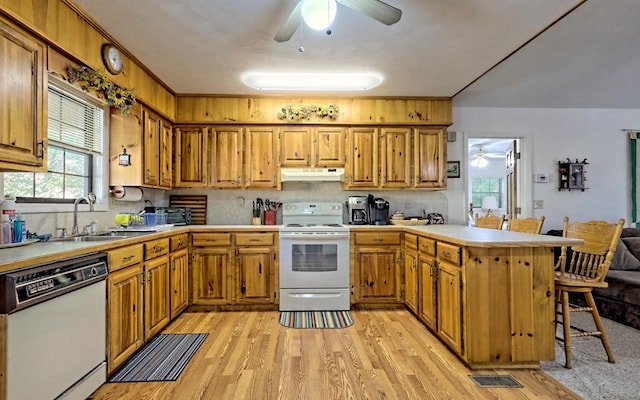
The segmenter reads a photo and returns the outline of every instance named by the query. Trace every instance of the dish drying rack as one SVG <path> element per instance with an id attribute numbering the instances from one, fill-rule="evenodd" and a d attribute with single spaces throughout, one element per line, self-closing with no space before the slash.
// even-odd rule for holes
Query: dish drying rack
<path id="1" fill-rule="evenodd" d="M 164 213 L 145 213 L 141 214 L 131 213 L 126 213 L 120 212 L 116 218 L 116 224 L 120 227 L 124 228 L 149 227 L 155 227 L 167 225 L 167 218 L 168 214 Z"/>

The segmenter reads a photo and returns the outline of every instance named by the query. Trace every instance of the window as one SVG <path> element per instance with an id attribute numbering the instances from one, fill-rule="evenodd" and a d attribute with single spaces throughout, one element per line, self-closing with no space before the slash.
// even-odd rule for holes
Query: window
<path id="1" fill-rule="evenodd" d="M 501 208 L 502 192 L 502 178 L 472 178 L 472 196 L 471 201 L 476 209 L 477 208 L 481 207 L 483 198 L 487 196 L 494 196 L 498 201 L 498 207 Z"/>
<path id="2" fill-rule="evenodd" d="M 86 195 L 90 192 L 99 193 L 104 185 L 96 179 L 95 169 L 102 167 L 103 142 L 105 125 L 104 120 L 105 108 L 99 102 L 81 94 L 76 95 L 74 88 L 65 88 L 54 81 L 48 88 L 48 162 L 48 171 L 44 173 L 22 172 L 4 174 L 3 185 L 4 193 L 11 193 L 22 203 L 71 203 L 75 198 Z"/>

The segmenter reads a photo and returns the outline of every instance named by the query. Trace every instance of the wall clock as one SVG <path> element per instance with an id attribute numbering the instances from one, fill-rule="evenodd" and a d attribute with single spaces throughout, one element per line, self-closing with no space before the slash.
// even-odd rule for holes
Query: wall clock
<path id="1" fill-rule="evenodd" d="M 121 52 L 112 44 L 105 44 L 102 48 L 102 58 L 105 66 L 108 71 L 112 74 L 116 75 L 122 72 L 123 68 L 123 60 Z"/>

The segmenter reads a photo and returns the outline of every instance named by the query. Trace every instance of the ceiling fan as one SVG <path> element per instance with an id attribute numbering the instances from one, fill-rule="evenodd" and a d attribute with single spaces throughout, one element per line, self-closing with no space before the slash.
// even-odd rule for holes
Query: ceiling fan
<path id="1" fill-rule="evenodd" d="M 487 166 L 488 164 L 487 158 L 506 158 L 506 154 L 502 153 L 492 152 L 486 152 L 482 150 L 482 146 L 480 145 L 477 152 L 471 155 L 470 160 L 470 165 L 475 167 L 479 167 L 481 168 Z"/>
<path id="2" fill-rule="evenodd" d="M 329 0 L 331 3 L 336 2 L 372 18 L 387 25 L 391 25 L 399 21 L 402 15 L 402 11 L 390 5 L 378 0 Z M 278 42 L 284 42 L 289 40 L 300 25 L 302 18 L 303 8 L 312 2 L 318 0 L 299 0 L 294 8 L 289 15 L 287 19 L 276 34 L 274 40 Z M 331 5 L 327 3 L 327 8 Z"/>

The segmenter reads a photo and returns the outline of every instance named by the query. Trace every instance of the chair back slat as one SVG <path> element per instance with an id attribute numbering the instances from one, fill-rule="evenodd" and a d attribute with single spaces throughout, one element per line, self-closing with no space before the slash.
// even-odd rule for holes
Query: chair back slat
<path id="1" fill-rule="evenodd" d="M 509 229 L 510 231 L 527 233 L 540 234 L 545 219 L 544 215 L 538 219 L 533 217 L 525 218 L 510 218 L 509 223 Z"/>
<path id="2" fill-rule="evenodd" d="M 558 264 L 561 274 L 567 274 L 573 279 L 596 282 L 603 282 L 608 271 L 624 225 L 624 219 L 620 219 L 616 224 L 603 221 L 575 222 L 570 224 L 568 217 L 564 217 L 563 236 L 570 238 L 581 238 L 585 244 L 571 247 L 572 253 L 567 262 L 567 247 L 563 246 Z"/>
<path id="3" fill-rule="evenodd" d="M 476 213 L 475 216 L 475 221 L 476 227 L 494 229 L 501 230 L 505 219 L 505 215 L 499 216 L 494 216 L 492 215 L 481 217 Z"/>

